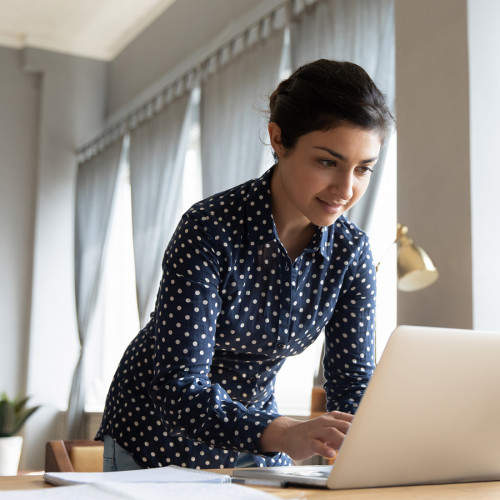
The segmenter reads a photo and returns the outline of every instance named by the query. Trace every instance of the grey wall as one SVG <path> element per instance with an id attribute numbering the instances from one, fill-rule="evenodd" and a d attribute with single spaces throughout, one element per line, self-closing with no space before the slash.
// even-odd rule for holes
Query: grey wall
<path id="1" fill-rule="evenodd" d="M 35 199 L 37 176 L 36 162 L 38 146 L 38 136 L 40 85 L 40 78 L 36 75 L 26 74 L 23 70 L 23 54 L 17 50 L 0 47 L 0 242 L 0 319 L 2 324 L 0 358 L 0 391 L 6 391 L 11 396 L 24 391 L 26 382 L 26 349 L 30 324 L 32 268 L 35 214 Z"/>
<path id="2" fill-rule="evenodd" d="M 104 116 L 107 63 L 34 49 L 25 49 L 24 54 L 24 71 L 40 75 L 42 83 L 38 101 L 39 117 L 36 130 L 36 148 L 31 151 L 35 161 L 36 193 L 30 192 L 37 204 L 31 201 L 35 226 L 32 248 L 33 266 L 31 298 L 31 322 L 28 343 L 23 345 L 23 350 L 28 353 L 28 362 L 22 365 L 27 376 L 26 391 L 42 407 L 28 422 L 25 428 L 24 467 L 35 469 L 43 467 L 45 440 L 64 436 L 56 418 L 60 409 L 65 409 L 78 350 L 78 336 L 76 324 L 74 296 L 74 209 L 76 170 L 75 149 L 102 127 Z M 30 309 L 26 308 L 22 314 L 29 317 Z M 2 115 L 2 124 L 7 118 Z"/>
<path id="3" fill-rule="evenodd" d="M 429 288 L 416 292 L 398 294 L 398 323 L 469 328 L 473 325 L 470 174 L 469 149 L 469 75 L 467 19 L 467 0 L 396 0 L 396 105 L 398 137 L 397 209 L 399 222 L 408 225 L 416 242 L 429 252 L 440 272 L 440 279 Z"/>
<path id="4" fill-rule="evenodd" d="M 398 294 L 398 323 L 418 324 L 500 331 L 499 303 L 500 261 L 497 256 L 500 245 L 500 225 L 497 214 L 498 190 L 500 183 L 500 170 L 496 164 L 500 131 L 500 35 L 495 24 L 500 17 L 500 3 L 495 0 L 396 0 L 396 20 L 397 88 L 396 106 L 398 121 L 398 219 L 409 226 L 417 242 L 431 253 L 441 277 L 433 286 L 423 291 Z"/>

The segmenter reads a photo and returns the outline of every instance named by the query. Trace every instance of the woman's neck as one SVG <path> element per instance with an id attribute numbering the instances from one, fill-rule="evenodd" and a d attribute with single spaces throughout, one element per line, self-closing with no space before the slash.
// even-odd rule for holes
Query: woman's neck
<path id="1" fill-rule="evenodd" d="M 279 228 L 278 224 L 276 224 L 279 238 L 286 250 L 292 262 L 300 255 L 310 242 L 317 229 L 316 227 L 309 223 L 308 227 L 296 227 L 298 228 L 288 227 L 287 229 Z"/>
<path id="2" fill-rule="evenodd" d="M 310 242 L 317 229 L 290 201 L 284 191 L 275 170 L 271 182 L 272 213 L 279 239 L 286 250 L 292 262 L 300 255 Z"/>

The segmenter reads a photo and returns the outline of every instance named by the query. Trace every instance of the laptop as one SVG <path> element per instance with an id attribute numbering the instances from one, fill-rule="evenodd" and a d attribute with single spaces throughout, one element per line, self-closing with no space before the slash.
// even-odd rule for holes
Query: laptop
<path id="1" fill-rule="evenodd" d="M 270 484 L 315 486 L 332 489 L 341 489 L 500 480 L 500 333 L 431 327 L 399 326 L 391 335 L 335 461 L 334 466 L 291 466 L 234 470 L 233 477 L 237 480 L 261 481 Z"/>

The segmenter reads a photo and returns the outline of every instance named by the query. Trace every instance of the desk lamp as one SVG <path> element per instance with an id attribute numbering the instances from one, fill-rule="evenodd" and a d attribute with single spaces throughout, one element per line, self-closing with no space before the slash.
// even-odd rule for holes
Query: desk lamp
<path id="1" fill-rule="evenodd" d="M 415 245 L 413 240 L 408 235 L 408 227 L 398 223 L 396 237 L 392 244 L 397 244 L 399 248 L 397 258 L 398 284 L 398 289 L 402 291 L 417 291 L 433 284 L 437 279 L 439 275 L 437 270 L 428 254 L 422 248 Z M 375 268 L 378 270 L 380 261 Z"/>

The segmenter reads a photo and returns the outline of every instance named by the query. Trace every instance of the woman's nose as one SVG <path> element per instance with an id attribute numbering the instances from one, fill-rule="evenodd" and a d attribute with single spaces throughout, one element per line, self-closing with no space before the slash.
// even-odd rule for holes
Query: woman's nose
<path id="1" fill-rule="evenodd" d="M 345 200 L 350 200 L 353 195 L 353 181 L 354 183 L 353 174 L 351 171 L 337 172 L 335 176 L 330 185 L 329 190 L 337 196 Z"/>

